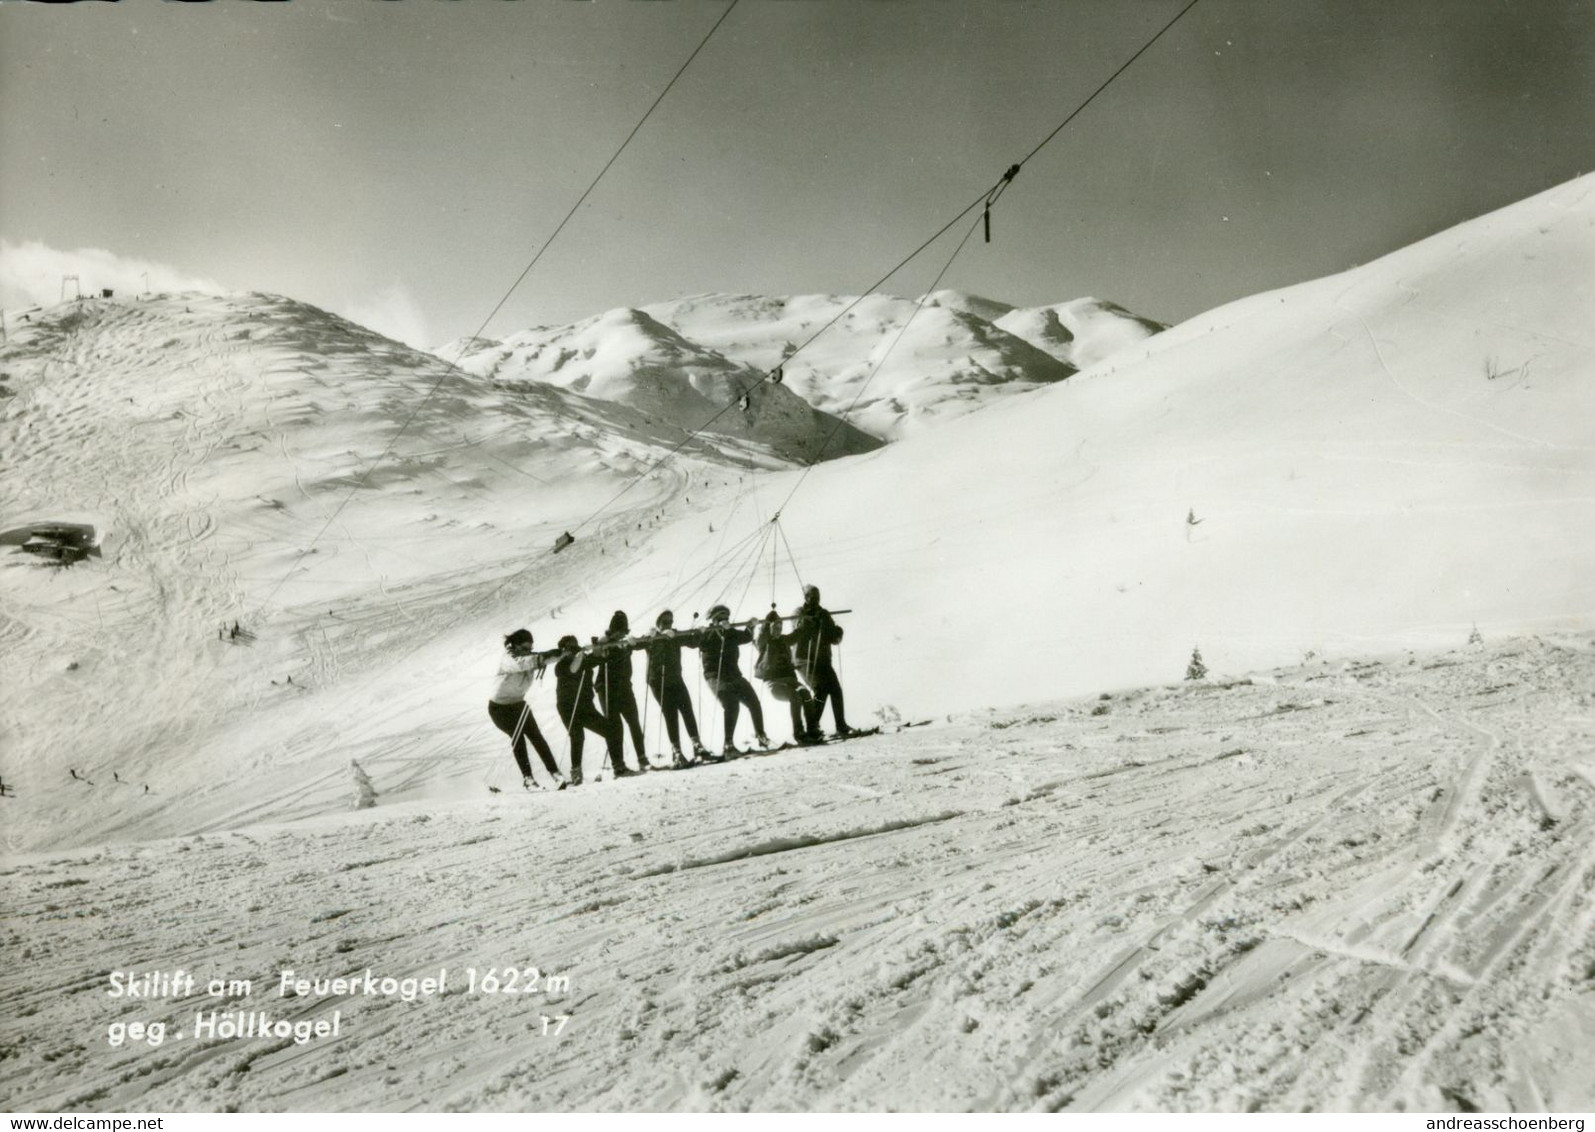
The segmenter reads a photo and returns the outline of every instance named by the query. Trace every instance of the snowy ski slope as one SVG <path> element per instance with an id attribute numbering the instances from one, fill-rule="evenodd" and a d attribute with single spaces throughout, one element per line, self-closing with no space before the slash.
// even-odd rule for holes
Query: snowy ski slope
<path id="1" fill-rule="evenodd" d="M 1347 273 L 1231 304 L 1111 355 L 1071 377 L 801 475 L 767 445 L 722 435 L 635 479 L 683 436 L 673 424 L 550 386 L 470 375 L 285 299 L 177 296 L 36 314 L 1 356 L 2 531 L 45 520 L 94 523 L 104 555 L 57 571 L 0 546 L 0 673 L 11 966 L 0 975 L 7 1107 L 47 1109 L 1589 1109 L 1595 769 L 1595 426 L 1589 310 L 1595 309 L 1595 179 L 1583 178 Z M 596 634 L 619 607 L 641 626 L 667 605 L 685 622 L 719 598 L 747 617 L 800 596 L 787 554 L 751 554 L 777 510 L 799 572 L 849 613 L 841 661 L 851 717 L 931 721 L 895 735 L 554 794 L 524 795 L 482 704 L 502 632 Z M 450 993 L 416 1000 L 278 998 L 287 968 L 305 975 L 449 976 Z M 110 970 L 177 970 L 252 983 L 251 993 L 127 1002 L 104 994 Z M 200 1008 L 340 1024 L 339 1036 L 307 1043 L 197 1037 Z M 537 966 L 537 993 L 517 998 L 461 990 L 465 969 Z M 163 1041 L 110 1044 L 115 1022 L 165 1022 Z M 351 813 L 350 759 L 364 767 L 380 804 Z M 1207 682 L 1180 680 L 1195 646 L 1212 670 Z M 554 730 L 551 689 L 536 689 L 533 710 Z"/>

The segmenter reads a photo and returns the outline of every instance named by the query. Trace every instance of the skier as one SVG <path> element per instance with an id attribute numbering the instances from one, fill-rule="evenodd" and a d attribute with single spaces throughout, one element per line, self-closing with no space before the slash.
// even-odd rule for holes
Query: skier
<path id="1" fill-rule="evenodd" d="M 702 760 L 713 758 L 701 742 L 690 697 L 682 676 L 680 653 L 685 644 L 695 643 L 696 635 L 689 633 L 677 634 L 673 628 L 673 613 L 667 609 L 656 617 L 655 632 L 644 642 L 647 653 L 646 683 L 660 707 L 671 746 L 672 767 L 687 765 L 680 748 L 680 724 L 684 723 L 691 742 L 695 759 Z"/>
<path id="2" fill-rule="evenodd" d="M 773 609 L 764 619 L 757 638 L 758 655 L 753 674 L 765 682 L 774 699 L 788 703 L 790 709 L 794 743 L 809 744 L 821 741 L 816 719 L 810 719 L 813 701 L 812 693 L 800 680 L 793 666 L 791 652 L 792 635 L 781 633 L 782 618 Z"/>
<path id="3" fill-rule="evenodd" d="M 617 610 L 612 618 L 607 632 L 595 654 L 601 666 L 596 679 L 600 707 L 620 742 L 623 757 L 625 729 L 629 728 L 638 763 L 638 774 L 650 769 L 632 680 L 633 672 L 631 652 L 643 646 L 634 642 L 629 635 L 629 620 L 624 611 Z"/>
<path id="4" fill-rule="evenodd" d="M 596 706 L 593 699 L 594 667 L 591 656 L 580 648 L 576 637 L 567 634 L 559 640 L 559 655 L 555 663 L 557 708 L 570 737 L 571 786 L 580 786 L 583 782 L 582 759 L 585 730 L 591 730 L 603 737 L 616 777 L 625 777 L 635 773 L 626 768 L 620 748 L 620 736 Z"/>
<path id="5" fill-rule="evenodd" d="M 743 627 L 732 626 L 728 607 L 716 604 L 708 612 L 709 625 L 701 631 L 698 643 L 704 676 L 722 706 L 724 715 L 724 738 L 723 757 L 733 757 L 740 753 L 733 742 L 741 705 L 747 705 L 755 727 L 755 742 L 762 747 L 771 746 L 765 733 L 761 706 L 754 690 L 740 671 L 737 653 L 740 645 L 753 642 L 751 618 Z"/>
<path id="6" fill-rule="evenodd" d="M 526 697 L 532 682 L 545 668 L 547 659 L 533 653 L 533 634 L 523 627 L 504 637 L 505 656 L 499 662 L 496 685 L 488 705 L 489 715 L 495 725 L 512 739 L 512 753 L 523 776 L 523 786 L 528 790 L 538 788 L 528 760 L 527 739 L 535 747 L 542 762 L 559 789 L 566 786 L 547 743 L 531 713 Z"/>
<path id="7" fill-rule="evenodd" d="M 794 628 L 790 635 L 798 674 L 811 690 L 814 698 L 809 710 L 810 731 L 817 733 L 826 700 L 830 700 L 836 737 L 844 737 L 854 732 L 846 722 L 842 687 L 831 662 L 832 646 L 842 640 L 843 632 L 829 612 L 820 605 L 820 591 L 815 585 L 805 585 L 804 600 L 794 618 Z"/>

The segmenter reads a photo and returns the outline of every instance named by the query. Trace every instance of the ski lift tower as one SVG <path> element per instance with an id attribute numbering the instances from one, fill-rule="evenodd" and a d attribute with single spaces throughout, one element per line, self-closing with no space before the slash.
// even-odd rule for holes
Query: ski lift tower
<path id="1" fill-rule="evenodd" d="M 65 302 L 65 293 L 68 282 L 72 283 L 76 292 L 74 301 L 81 301 L 82 297 L 81 285 L 78 274 L 68 274 L 62 276 L 61 293 L 61 301 Z"/>

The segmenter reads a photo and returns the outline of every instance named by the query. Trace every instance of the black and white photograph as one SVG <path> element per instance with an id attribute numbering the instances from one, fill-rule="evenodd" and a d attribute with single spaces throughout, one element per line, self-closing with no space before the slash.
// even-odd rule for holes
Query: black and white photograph
<path id="1" fill-rule="evenodd" d="M 1412 1127 L 1582 1128 L 1595 1096 L 1595 6 L 1580 0 L 0 0 L 0 1110 L 46 1118 L 245 1113 L 941 1113 L 1410 1114 Z"/>

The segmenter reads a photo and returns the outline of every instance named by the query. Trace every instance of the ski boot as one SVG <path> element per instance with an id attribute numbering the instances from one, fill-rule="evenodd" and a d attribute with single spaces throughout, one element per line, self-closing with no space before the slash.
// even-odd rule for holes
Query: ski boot
<path id="1" fill-rule="evenodd" d="M 541 789 L 532 775 L 527 775 L 523 777 L 523 788 L 528 791 L 532 791 Z"/>
<path id="2" fill-rule="evenodd" d="M 700 741 L 695 739 L 693 742 L 693 755 L 695 760 L 700 761 L 711 759 L 711 753 Z"/>
<path id="3" fill-rule="evenodd" d="M 671 769 L 681 769 L 689 765 L 678 746 L 671 749 L 670 764 Z"/>
<path id="4" fill-rule="evenodd" d="M 770 750 L 775 746 L 768 737 L 768 736 L 762 733 L 758 733 L 755 737 L 755 745 L 759 748 L 766 751 Z"/>

